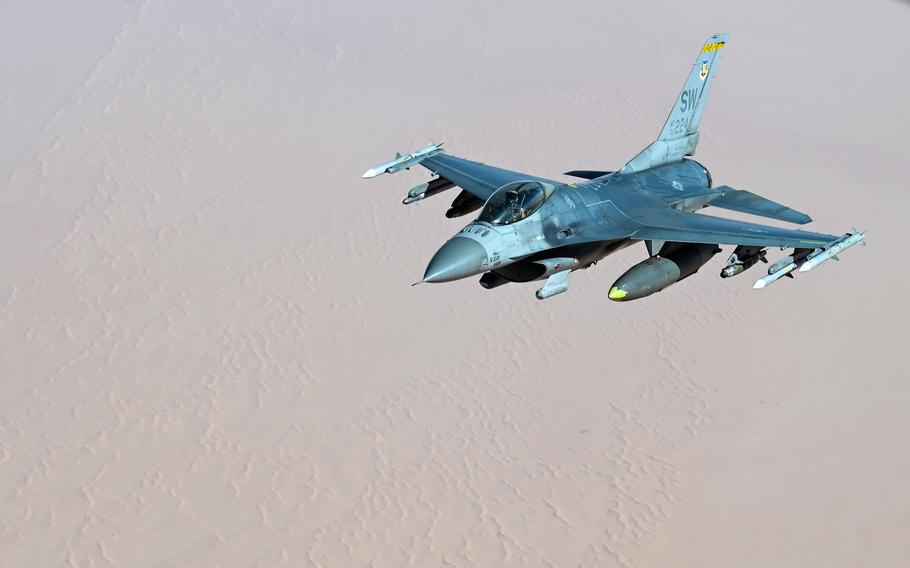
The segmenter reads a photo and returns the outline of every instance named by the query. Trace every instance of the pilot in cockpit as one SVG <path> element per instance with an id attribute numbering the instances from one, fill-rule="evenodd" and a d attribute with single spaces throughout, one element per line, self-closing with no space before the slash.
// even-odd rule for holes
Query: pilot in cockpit
<path id="1" fill-rule="evenodd" d="M 524 218 L 524 212 L 521 206 L 521 200 L 519 192 L 515 190 L 510 190 L 505 194 L 506 202 L 506 207 L 509 212 L 508 218 L 514 221 L 519 220 Z"/>

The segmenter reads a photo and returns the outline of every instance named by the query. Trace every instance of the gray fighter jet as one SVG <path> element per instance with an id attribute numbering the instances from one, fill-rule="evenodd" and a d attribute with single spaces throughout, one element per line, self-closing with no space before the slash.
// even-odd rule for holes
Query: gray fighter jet
<path id="1" fill-rule="evenodd" d="M 708 206 L 802 225 L 812 221 L 807 215 L 750 192 L 726 186 L 713 187 L 711 175 L 704 166 L 692 159 L 699 139 L 699 125 L 727 35 L 714 35 L 705 42 L 658 138 L 616 172 L 574 170 L 565 174 L 586 181 L 568 184 L 447 155 L 439 144 L 431 142 L 427 147 L 365 171 L 365 179 L 422 165 L 437 177 L 410 190 L 403 203 L 413 203 L 457 186 L 462 189 L 445 215 L 450 218 L 466 215 L 482 207 L 479 216 L 442 246 L 432 258 L 420 282 L 441 283 L 481 274 L 480 285 L 489 289 L 511 282 L 545 281 L 535 296 L 542 300 L 567 290 L 570 272 L 591 266 L 609 254 L 638 242 L 645 242 L 648 257 L 625 272 L 609 289 L 610 300 L 627 301 L 651 295 L 695 273 L 726 245 L 736 245 L 720 276 L 733 277 L 765 259 L 766 247 L 792 248 L 793 252 L 774 264 L 753 287 L 759 289 L 797 270 L 808 271 L 865 239 L 858 230 L 839 236 L 781 228 L 694 213 Z"/>

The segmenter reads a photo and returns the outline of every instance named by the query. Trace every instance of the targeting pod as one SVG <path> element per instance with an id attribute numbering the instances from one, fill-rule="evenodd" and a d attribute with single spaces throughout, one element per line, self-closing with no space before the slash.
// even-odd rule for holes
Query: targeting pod
<path id="1" fill-rule="evenodd" d="M 404 199 L 402 204 L 408 204 L 430 197 L 455 186 L 455 184 L 445 178 L 440 176 L 428 182 L 420 184 L 412 188 Z"/>
<path id="2" fill-rule="evenodd" d="M 727 264 L 722 270 L 720 274 L 721 278 L 728 278 L 740 274 L 754 265 L 759 261 L 766 263 L 768 262 L 765 257 L 767 251 L 762 247 L 756 247 L 740 245 L 734 251 L 728 259 Z"/>

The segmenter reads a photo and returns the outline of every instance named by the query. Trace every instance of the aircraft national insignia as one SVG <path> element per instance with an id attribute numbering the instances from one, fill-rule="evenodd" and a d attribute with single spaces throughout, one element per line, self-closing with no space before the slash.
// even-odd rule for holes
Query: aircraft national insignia
<path id="1" fill-rule="evenodd" d="M 709 70 L 708 62 L 707 60 L 703 60 L 699 74 L 700 79 L 703 81 L 705 80 L 708 74 L 708 68 Z"/>

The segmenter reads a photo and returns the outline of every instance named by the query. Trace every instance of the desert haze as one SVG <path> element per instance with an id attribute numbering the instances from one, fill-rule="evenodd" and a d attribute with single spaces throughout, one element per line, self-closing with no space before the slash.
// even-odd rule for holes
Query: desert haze
<path id="1" fill-rule="evenodd" d="M 905 566 L 910 533 L 910 381 L 904 362 L 908 345 L 908 127 L 910 123 L 910 4 L 893 1 L 775 1 L 752 7 L 732 2 L 391 2 L 6 0 L 0 11 L 0 566 L 81 566 L 613 566 L 630 567 Z M 411 287 L 437 248 L 468 221 L 443 217 L 454 193 L 402 207 L 405 191 L 430 177 L 422 169 L 362 181 L 362 170 L 437 138 L 454 154 L 559 180 L 568 169 L 614 169 L 655 138 L 702 41 L 715 31 L 731 34 L 704 117 L 698 155 L 718 183 L 751 190 L 812 214 L 810 229 L 834 233 L 866 228 L 869 244 L 811 272 L 756 292 L 750 286 L 764 268 L 725 281 L 717 276 L 732 246 L 688 280 L 648 299 L 617 305 L 606 298 L 611 282 L 647 254 L 639 244 L 571 276 L 569 292 L 540 303 L 533 283 L 483 290 L 475 280 Z"/>

